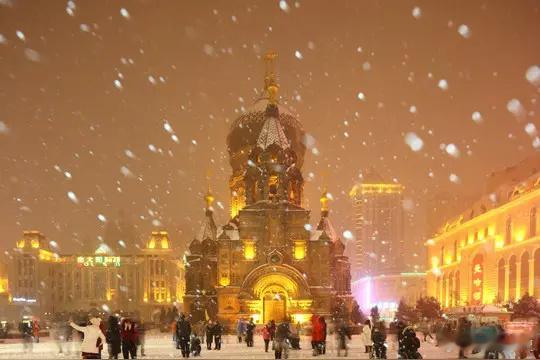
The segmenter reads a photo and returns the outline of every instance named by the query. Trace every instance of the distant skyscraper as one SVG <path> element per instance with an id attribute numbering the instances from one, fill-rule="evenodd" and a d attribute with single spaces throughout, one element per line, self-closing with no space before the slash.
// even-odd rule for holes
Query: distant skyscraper
<path id="1" fill-rule="evenodd" d="M 354 186 L 350 193 L 354 207 L 356 223 L 356 236 L 354 270 L 354 280 L 367 276 L 398 273 L 403 271 L 404 222 L 403 217 L 402 199 L 403 185 L 385 182 L 381 176 L 371 169 L 365 173 L 362 182 Z"/>

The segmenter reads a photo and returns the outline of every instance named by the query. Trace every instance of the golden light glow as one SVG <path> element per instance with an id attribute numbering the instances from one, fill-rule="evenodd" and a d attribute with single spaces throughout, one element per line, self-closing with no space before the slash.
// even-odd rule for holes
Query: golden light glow
<path id="1" fill-rule="evenodd" d="M 229 286 L 230 284 L 230 279 L 227 277 L 221 277 L 219 282 L 221 286 Z"/>
<path id="2" fill-rule="evenodd" d="M 517 242 L 521 242 L 525 239 L 526 235 L 526 230 L 522 228 L 518 229 L 520 230 L 516 230 L 513 237 L 515 238 Z"/>
<path id="3" fill-rule="evenodd" d="M 256 256 L 256 251 L 255 242 L 252 240 L 245 240 L 244 243 L 244 258 L 247 260 L 254 260 Z"/>
<path id="4" fill-rule="evenodd" d="M 168 249 L 169 247 L 169 243 L 167 238 L 166 237 L 162 237 L 161 242 L 161 248 L 164 249 Z"/>
<path id="5" fill-rule="evenodd" d="M 0 294 L 3 294 L 7 292 L 8 288 L 8 279 L 6 278 L 0 278 Z"/>
<path id="6" fill-rule="evenodd" d="M 36 239 L 32 239 L 31 242 L 31 247 L 36 249 L 40 247 L 38 246 L 40 245 L 38 240 Z"/>
<path id="7" fill-rule="evenodd" d="M 305 258 L 306 254 L 306 242 L 302 240 L 297 240 L 295 241 L 294 242 L 294 249 L 293 253 L 295 261 L 296 260 L 302 260 Z"/>
<path id="8" fill-rule="evenodd" d="M 298 292 L 298 288 L 297 284 L 293 280 L 286 276 L 282 274 L 271 274 L 263 276 L 259 279 L 253 287 L 253 291 L 254 295 L 258 298 L 262 298 L 265 292 L 267 292 L 270 287 L 278 287 L 286 292 L 289 297 L 296 298 Z"/>
<path id="9" fill-rule="evenodd" d="M 431 259 L 431 264 L 433 269 L 438 268 L 439 264 L 439 258 L 435 256 L 434 255 Z"/>
<path id="10" fill-rule="evenodd" d="M 495 225 L 490 225 L 488 228 L 488 235 L 490 236 L 494 236 L 495 234 L 495 229 L 496 231 Z"/>
<path id="11" fill-rule="evenodd" d="M 111 289 L 107 289 L 106 293 L 106 297 L 109 302 L 112 298 Z"/>
<path id="12" fill-rule="evenodd" d="M 302 324 L 310 321 L 311 319 L 312 314 L 297 313 L 291 315 L 293 320 L 293 323 L 298 323 Z"/>
<path id="13" fill-rule="evenodd" d="M 349 193 L 349 197 L 354 197 L 360 194 L 381 193 L 396 194 L 400 194 L 405 188 L 400 184 L 387 184 L 381 183 L 379 184 L 358 184 L 353 187 Z"/>
<path id="14" fill-rule="evenodd" d="M 156 245 L 155 239 L 153 238 L 149 241 L 148 246 L 149 249 L 154 249 Z"/>
<path id="15" fill-rule="evenodd" d="M 445 265 L 448 265 L 452 263 L 452 256 L 448 255 L 446 255 L 444 261 Z"/>
<path id="16" fill-rule="evenodd" d="M 22 239 L 18 241 L 17 244 L 17 248 L 21 248 L 20 249 L 25 247 L 25 241 L 26 240 Z"/>

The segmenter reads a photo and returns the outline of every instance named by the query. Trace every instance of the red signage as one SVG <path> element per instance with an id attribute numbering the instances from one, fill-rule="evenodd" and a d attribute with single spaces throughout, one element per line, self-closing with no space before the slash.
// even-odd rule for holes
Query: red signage
<path id="1" fill-rule="evenodd" d="M 483 256 L 479 254 L 473 259 L 472 266 L 472 279 L 471 290 L 472 288 L 471 297 L 471 305 L 481 305 L 483 298 L 483 270 L 484 272 L 483 263 Z"/>

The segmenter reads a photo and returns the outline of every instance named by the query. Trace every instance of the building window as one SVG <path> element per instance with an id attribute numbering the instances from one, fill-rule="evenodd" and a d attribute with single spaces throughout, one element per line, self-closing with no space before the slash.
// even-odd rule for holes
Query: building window
<path id="1" fill-rule="evenodd" d="M 504 302 L 505 296 L 506 277 L 505 276 L 505 263 L 504 259 L 500 259 L 498 263 L 498 287 L 497 298 L 497 302 L 501 303 Z"/>
<path id="2" fill-rule="evenodd" d="M 511 217 L 508 217 L 506 221 L 506 226 L 505 241 L 505 245 L 507 245 L 511 243 L 512 239 L 512 221 Z"/>
<path id="3" fill-rule="evenodd" d="M 530 220 L 529 237 L 533 237 L 536 236 L 536 209 L 537 208 L 533 207 L 530 212 Z"/>
<path id="4" fill-rule="evenodd" d="M 529 255 L 526 251 L 521 257 L 521 261 L 520 268 L 521 266 L 520 292 L 520 296 L 522 296 L 529 292 Z"/>
<path id="5" fill-rule="evenodd" d="M 509 300 L 513 300 L 512 301 L 516 300 L 516 287 L 517 269 L 516 256 L 512 256 L 509 261 Z"/>

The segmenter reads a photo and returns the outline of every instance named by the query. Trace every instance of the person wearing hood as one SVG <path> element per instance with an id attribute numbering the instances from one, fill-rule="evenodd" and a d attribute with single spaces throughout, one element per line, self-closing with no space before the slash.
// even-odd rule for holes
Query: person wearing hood
<path id="1" fill-rule="evenodd" d="M 70 322 L 71 327 L 80 332 L 84 333 L 84 338 L 81 345 L 82 359 L 100 359 L 99 342 L 103 343 L 105 341 L 105 337 L 100 328 L 101 319 L 94 317 L 90 319 L 90 324 L 86 326 L 80 326 L 74 323 L 75 322 Z"/>
<path id="2" fill-rule="evenodd" d="M 118 355 L 120 354 L 121 350 L 121 338 L 120 327 L 118 321 L 118 317 L 111 315 L 108 320 L 108 326 L 106 332 L 106 340 L 108 347 L 109 359 L 118 359 Z"/>
<path id="3" fill-rule="evenodd" d="M 136 357 L 137 351 L 138 335 L 135 324 L 131 319 L 127 318 L 121 322 L 121 327 L 122 351 L 124 359 L 135 359 Z"/>

